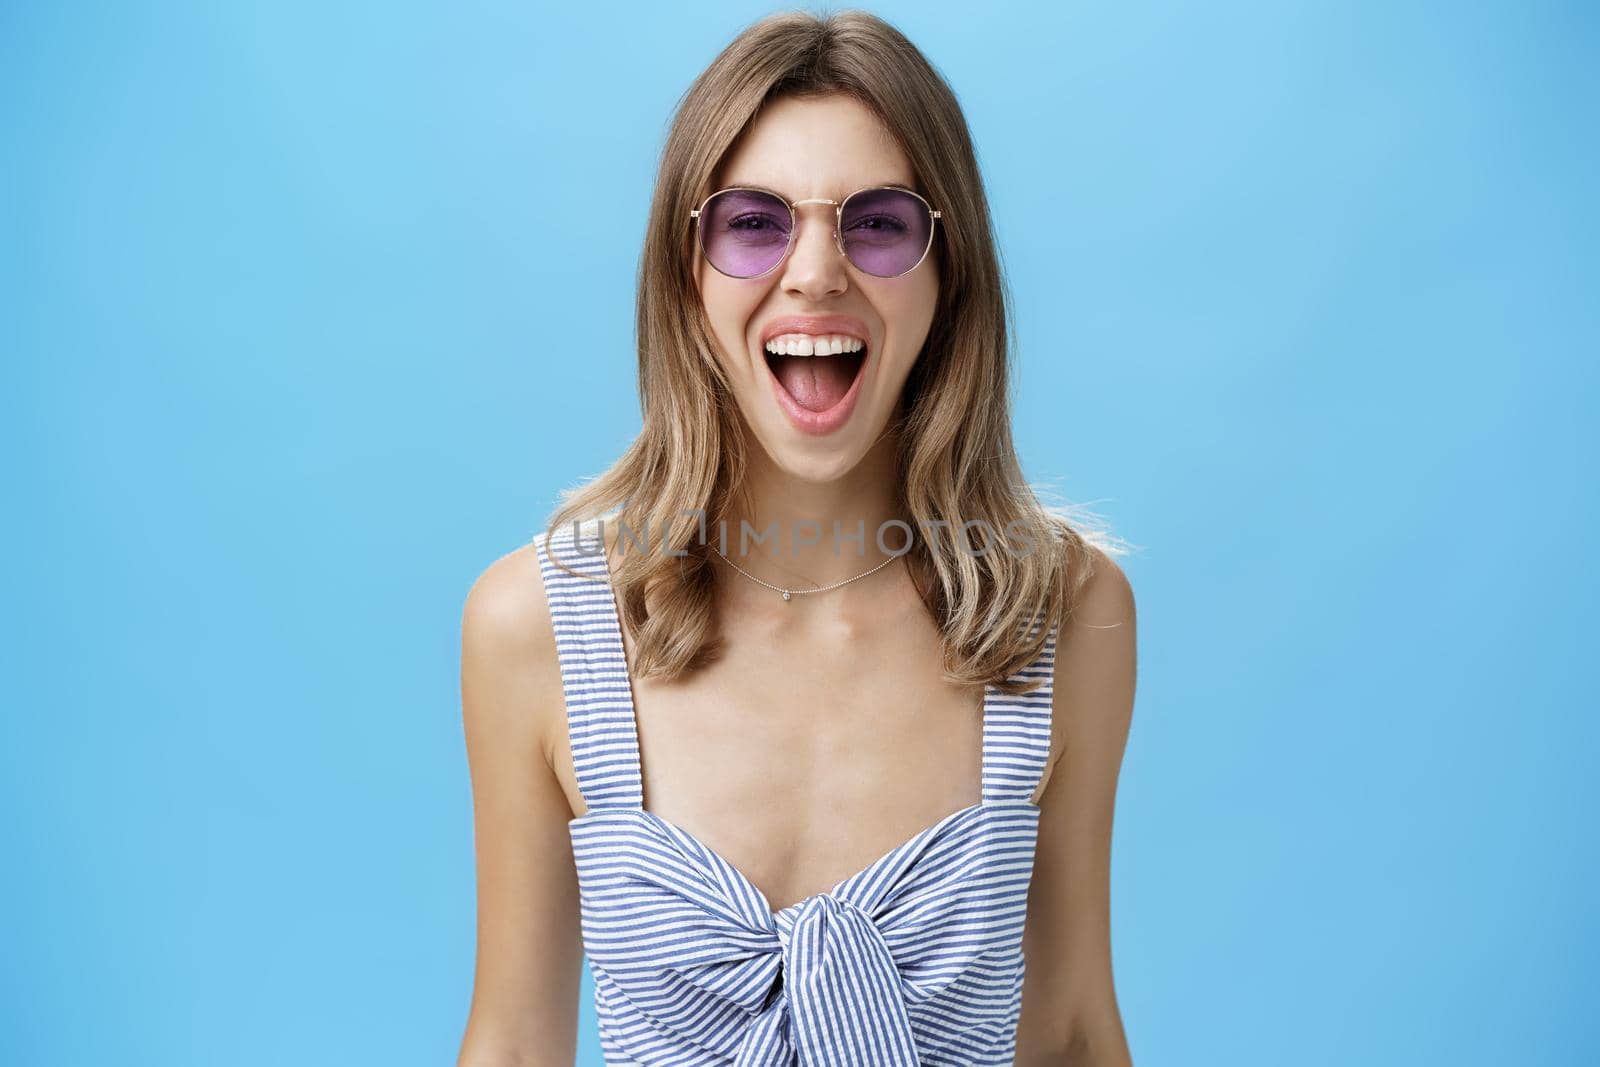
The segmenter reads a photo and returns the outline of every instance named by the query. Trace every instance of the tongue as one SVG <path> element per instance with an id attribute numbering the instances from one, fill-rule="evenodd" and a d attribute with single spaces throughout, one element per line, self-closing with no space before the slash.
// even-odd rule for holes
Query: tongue
<path id="1" fill-rule="evenodd" d="M 850 388 L 861 361 L 861 355 L 840 355 L 822 357 L 786 356 L 772 356 L 771 363 L 773 373 L 779 382 L 801 407 L 814 412 L 826 411 L 836 405 Z"/>

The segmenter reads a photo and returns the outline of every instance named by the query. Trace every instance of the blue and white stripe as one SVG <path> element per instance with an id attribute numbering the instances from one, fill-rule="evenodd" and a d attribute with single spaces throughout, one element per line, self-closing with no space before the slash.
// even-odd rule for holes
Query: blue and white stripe
<path id="1" fill-rule="evenodd" d="M 1043 680 L 1042 688 L 1015 697 L 988 686 L 984 698 L 983 800 L 941 819 L 829 890 L 777 911 L 746 876 L 689 833 L 643 808 L 638 742 L 619 621 L 605 561 L 591 528 L 580 542 L 570 528 L 535 544 L 556 633 L 575 767 L 589 811 L 569 824 L 578 877 L 585 953 L 594 977 L 602 1048 L 609 1067 L 942 1065 L 1008 1065 L 1012 1062 L 1024 969 L 1021 944 L 1040 811 L 1030 801 L 1048 759 L 1055 634 L 1051 633 L 1038 659 L 1016 676 Z M 560 569 L 552 554 L 580 575 Z"/>

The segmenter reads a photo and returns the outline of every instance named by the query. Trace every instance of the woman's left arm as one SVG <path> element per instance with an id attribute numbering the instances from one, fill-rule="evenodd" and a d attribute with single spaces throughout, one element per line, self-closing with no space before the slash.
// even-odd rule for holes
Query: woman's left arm
<path id="1" fill-rule="evenodd" d="M 1094 571 L 1058 643 L 1053 692 L 1053 756 L 1040 804 L 1039 834 L 1024 936 L 1026 967 L 1014 1067 L 1131 1067 L 1132 1062 L 1114 990 L 1110 938 L 1110 849 L 1116 788 L 1132 715 L 1136 677 L 1136 616 L 1132 589 L 1120 568 L 1106 554 L 1094 549 Z"/>

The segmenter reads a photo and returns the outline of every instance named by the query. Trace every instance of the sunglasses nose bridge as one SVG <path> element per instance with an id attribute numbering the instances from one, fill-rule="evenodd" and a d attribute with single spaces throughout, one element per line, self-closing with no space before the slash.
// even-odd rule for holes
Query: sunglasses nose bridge
<path id="1" fill-rule="evenodd" d="M 839 254 L 847 259 L 838 228 L 841 201 L 824 198 L 809 198 L 790 202 L 789 206 L 794 225 L 791 230 L 788 246 L 785 251 L 783 259 L 785 262 L 793 252 L 798 242 L 800 214 L 796 209 L 803 205 L 812 204 L 830 205 L 834 208 L 831 234 L 835 248 Z"/>

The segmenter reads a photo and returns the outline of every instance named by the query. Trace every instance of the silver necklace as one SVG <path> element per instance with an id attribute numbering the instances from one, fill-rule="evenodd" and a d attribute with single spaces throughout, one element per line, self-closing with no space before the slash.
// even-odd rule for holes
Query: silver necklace
<path id="1" fill-rule="evenodd" d="M 793 595 L 808 595 L 826 592 L 843 586 L 871 575 L 892 563 L 900 557 L 892 556 L 869 570 L 855 576 L 830 585 L 814 589 L 787 589 L 769 583 L 746 572 L 730 559 L 719 549 L 714 549 L 730 566 L 750 580 L 768 589 L 780 593 L 785 602 L 790 601 Z"/>

